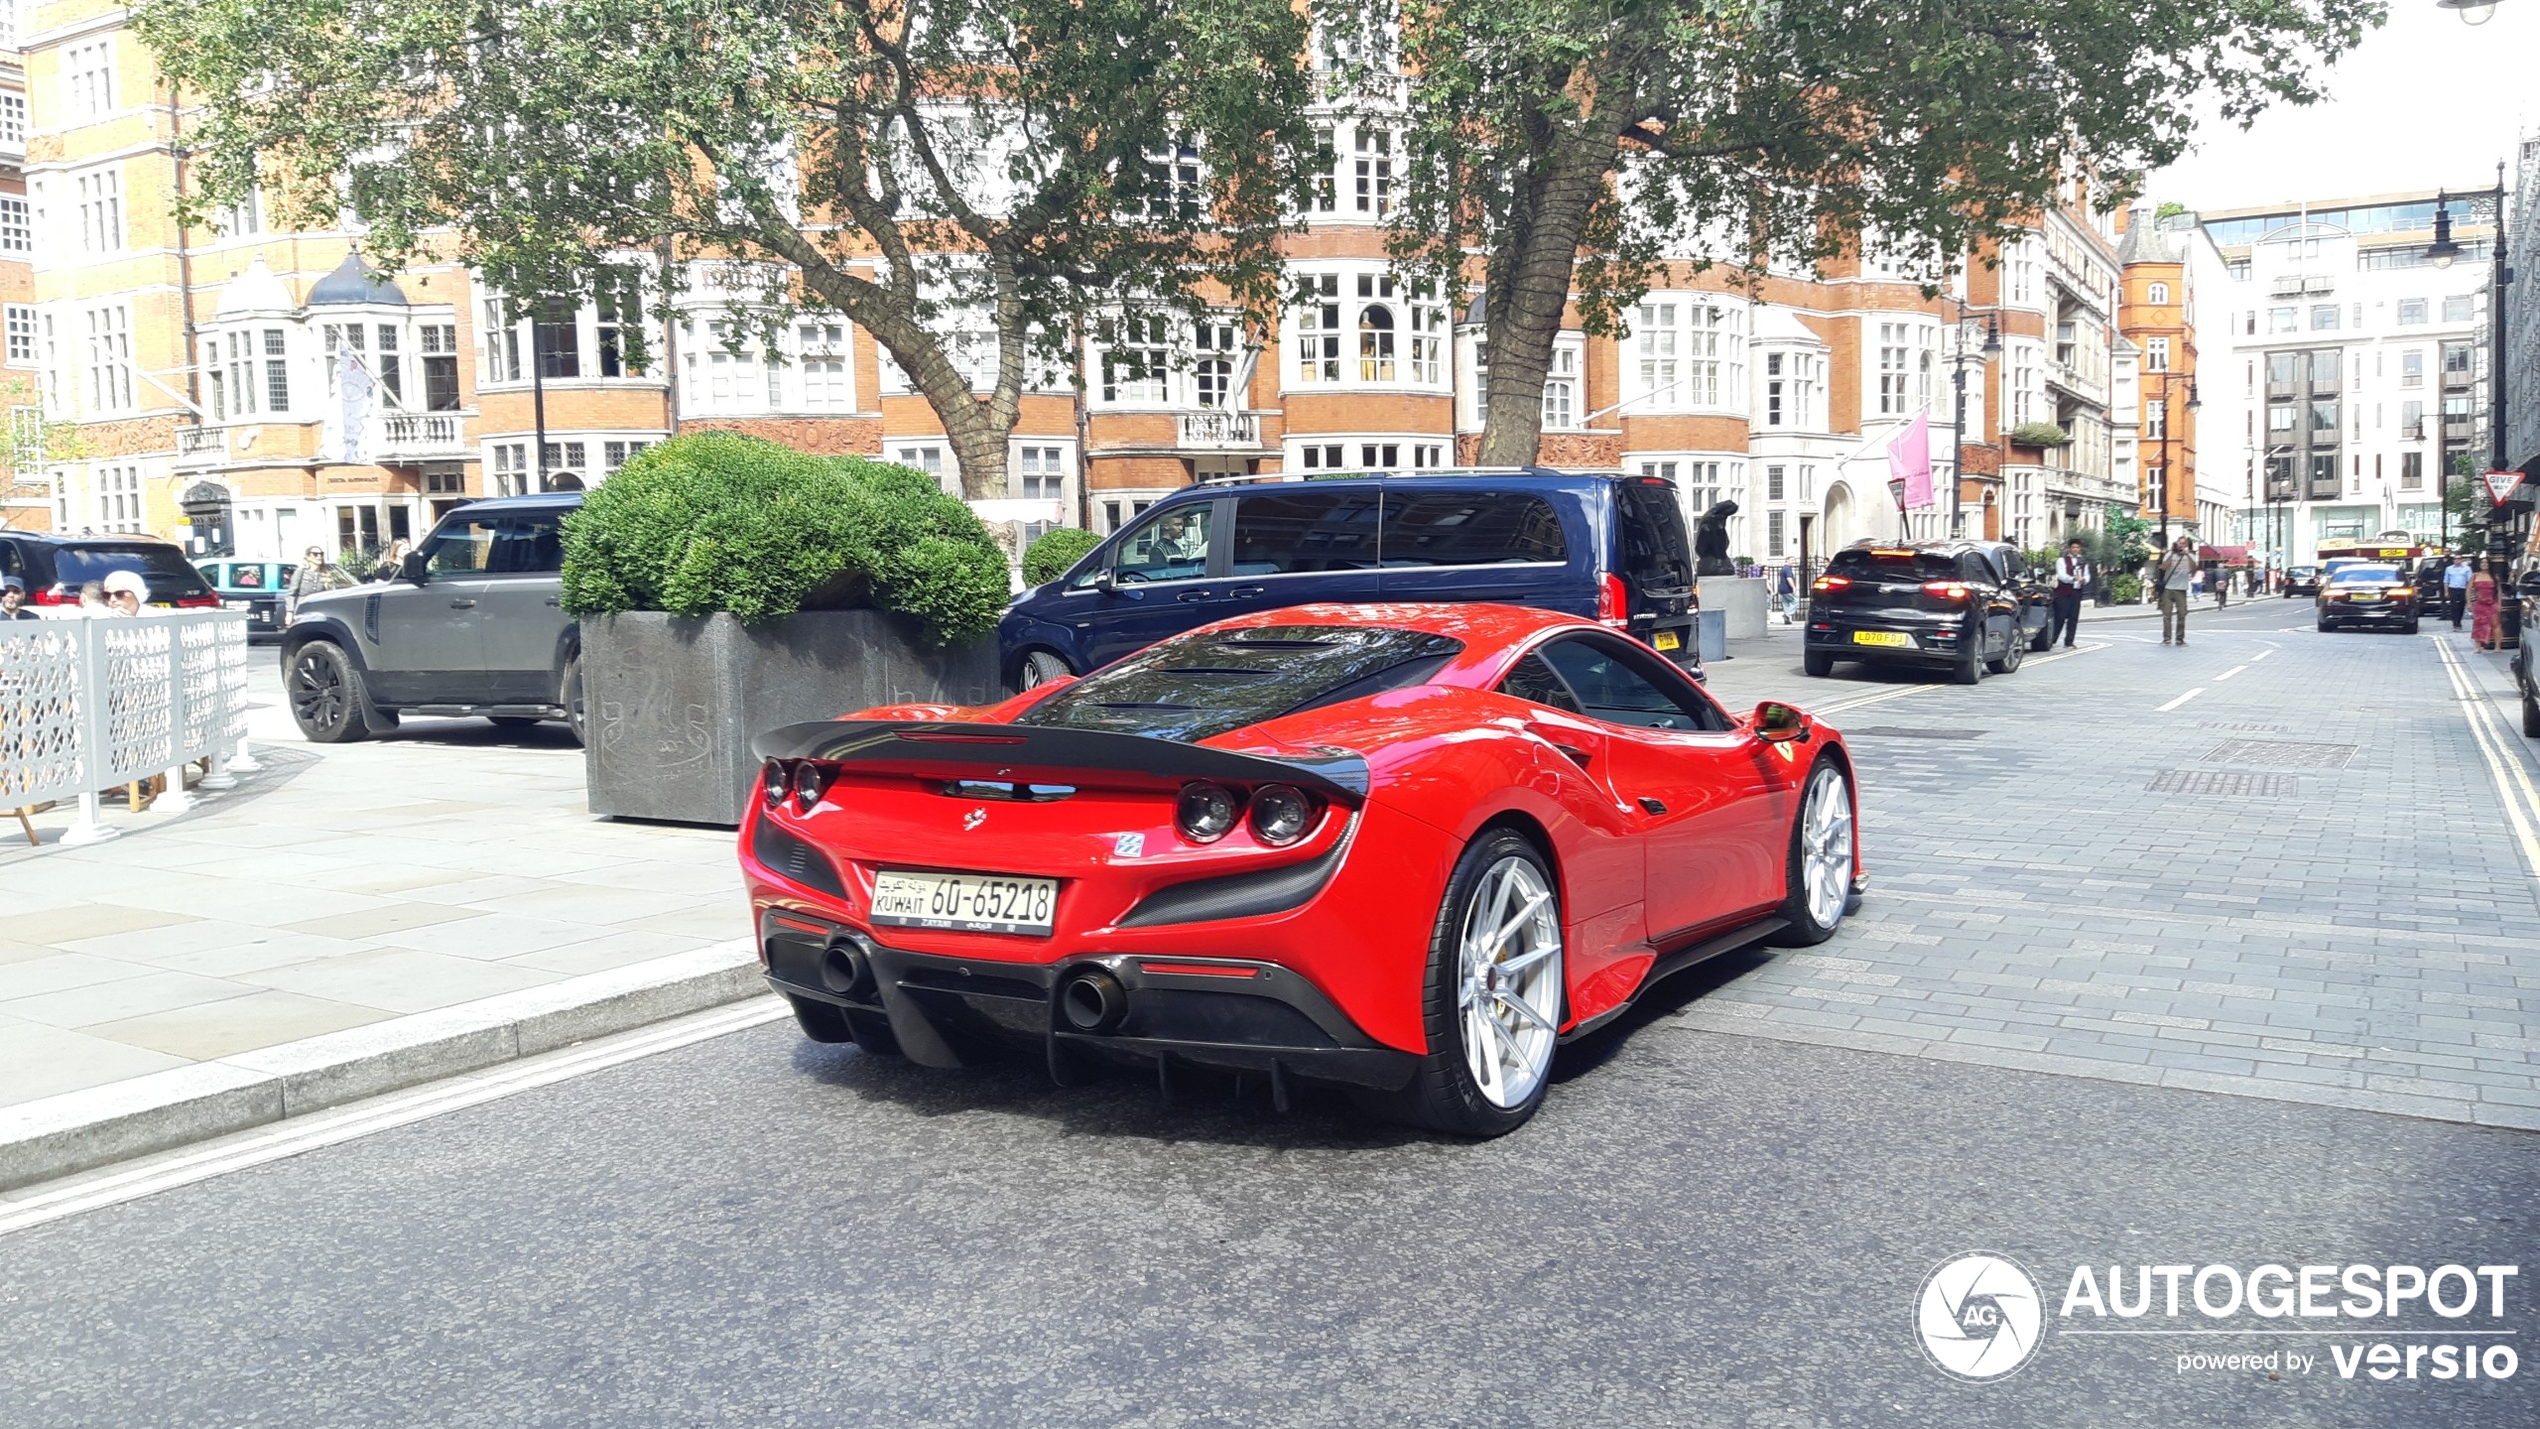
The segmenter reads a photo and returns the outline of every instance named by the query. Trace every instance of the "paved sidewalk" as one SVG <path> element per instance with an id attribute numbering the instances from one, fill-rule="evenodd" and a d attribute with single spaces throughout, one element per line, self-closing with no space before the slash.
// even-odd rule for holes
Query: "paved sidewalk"
<path id="1" fill-rule="evenodd" d="M 58 845 L 72 809 L 36 816 L 43 847 L 27 848 L 13 818 L 0 827 L 0 1108 L 689 953 L 748 935 L 746 908 L 726 831 L 597 820 L 585 811 L 582 753 L 555 724 L 512 735 L 478 720 L 412 720 L 388 739 L 333 747 L 303 743 L 282 707 L 270 654 L 256 651 L 252 748 L 266 768 L 181 815 L 109 813 L 121 836 L 84 848 Z"/>

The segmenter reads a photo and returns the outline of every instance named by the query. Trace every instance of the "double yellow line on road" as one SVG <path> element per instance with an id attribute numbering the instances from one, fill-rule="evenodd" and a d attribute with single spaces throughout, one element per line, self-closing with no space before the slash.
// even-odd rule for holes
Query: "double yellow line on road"
<path id="1" fill-rule="evenodd" d="M 2529 770 L 2512 746 L 2512 738 L 2489 698 L 2479 691 L 2468 668 L 2446 640 L 2438 638 L 2433 642 L 2443 661 L 2470 728 L 2506 810 L 2508 821 L 2533 877 L 2540 880 L 2540 787 L 2536 789 Z"/>

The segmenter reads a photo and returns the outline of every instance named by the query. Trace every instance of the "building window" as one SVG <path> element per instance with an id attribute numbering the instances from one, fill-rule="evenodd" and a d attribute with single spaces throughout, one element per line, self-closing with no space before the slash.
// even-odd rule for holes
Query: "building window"
<path id="1" fill-rule="evenodd" d="M 921 471 L 942 488 L 946 486 L 947 468 L 944 446 L 937 444 L 901 445 L 894 448 L 894 460 L 900 464 Z"/>
<path id="2" fill-rule="evenodd" d="M 32 252 L 32 227 L 28 201 L 18 197 L 0 197 L 0 251 L 17 252 Z"/>
<path id="3" fill-rule="evenodd" d="M 90 252 L 116 252 L 124 248 L 124 227 L 120 201 L 120 171 L 109 169 L 76 176 L 75 183 L 78 219 L 82 248 Z"/>
<path id="4" fill-rule="evenodd" d="M 1399 445 L 1395 443 L 1361 443 L 1358 449 L 1360 456 L 1360 468 L 1365 470 L 1390 472 L 1399 466 Z"/>
<path id="5" fill-rule="evenodd" d="M 1878 363 L 1878 411 L 1880 415 L 1902 415 L 1908 408 L 1908 325 L 1882 322 L 1879 326 Z"/>
<path id="6" fill-rule="evenodd" d="M 400 330 L 396 325 L 383 323 L 377 326 L 375 354 L 376 376 L 391 405 L 400 409 L 406 408 L 403 355 L 400 349 Z"/>
<path id="7" fill-rule="evenodd" d="M 367 366 L 365 326 L 361 324 L 330 324 L 322 326 L 324 357 L 324 389 L 328 397 L 336 395 L 339 369 L 339 349 L 349 347 L 357 365 Z"/>
<path id="8" fill-rule="evenodd" d="M 1642 393 L 1652 407 L 1682 406 L 1684 397 L 1680 384 L 1680 334 L 1678 330 L 1678 304 L 1670 303 L 1643 303 L 1638 306 L 1634 335 L 1637 342 L 1638 370 Z"/>
<path id="9" fill-rule="evenodd" d="M 1785 425 L 1785 381 L 1783 375 L 1785 356 L 1779 352 L 1766 355 L 1766 425 L 1776 427 Z"/>
<path id="10" fill-rule="evenodd" d="M 633 457 L 648 448 L 652 443 L 641 440 L 612 440 L 602 443 L 604 475 L 614 475 Z"/>
<path id="11" fill-rule="evenodd" d="M 235 238 L 256 235 L 262 231 L 262 210 L 260 189 L 251 187 L 241 199 L 220 209 L 215 220 L 215 226 L 222 237 Z"/>
<path id="12" fill-rule="evenodd" d="M 2423 427 L 2424 404 L 2420 399 L 2401 402 L 2400 436 L 2406 440 L 2422 440 L 2424 434 Z"/>
<path id="13" fill-rule="evenodd" d="M 1417 384 L 1431 386 L 1441 385 L 1444 379 L 1443 355 L 1448 324 L 1445 307 L 1432 301 L 1416 301 L 1434 297 L 1434 287 L 1424 283 L 1415 288 L 1409 310 L 1411 323 L 1409 380 Z"/>
<path id="14" fill-rule="evenodd" d="M 1547 372 L 1543 395 L 1543 427 L 1553 430 L 1571 430 L 1578 425 L 1577 391 L 1579 348 L 1559 344 L 1553 350 Z"/>
<path id="15" fill-rule="evenodd" d="M 852 409 L 848 343 L 844 323 L 802 323 L 797 329 L 804 410 L 816 411 L 844 411 Z"/>
<path id="16" fill-rule="evenodd" d="M 1121 344 L 1105 352 L 1103 362 L 1103 401 L 1129 405 L 1160 405 L 1166 402 L 1170 362 L 1166 320 L 1160 316 L 1147 319 L 1142 342 L 1138 333 L 1130 332 Z"/>
<path id="17" fill-rule="evenodd" d="M 2287 306 L 2269 308 L 2269 330 L 2271 334 L 2289 333 L 2298 331 L 2298 314 L 2295 308 Z"/>
<path id="18" fill-rule="evenodd" d="M 1395 340 L 1394 321 L 1390 308 L 1380 304 L 1369 304 L 1361 309 L 1358 320 L 1359 378 L 1362 382 L 1392 382 L 1395 378 Z M 1362 279 L 1362 291 L 1367 280 Z"/>
<path id="19" fill-rule="evenodd" d="M 2148 285 L 2147 300 L 2151 306 L 2167 306 L 2170 301 L 2170 291 L 2168 285 L 2162 282 L 2154 282 Z"/>
<path id="20" fill-rule="evenodd" d="M 2144 437 L 2148 440 L 2160 440 L 2166 437 L 2166 399 L 2156 399 L 2146 403 L 2144 411 Z"/>
<path id="21" fill-rule="evenodd" d="M 1360 127 L 1354 131 L 1354 208 L 1357 213 L 1379 218 L 1389 217 L 1394 208 L 1393 135 L 1382 128 Z"/>
<path id="22" fill-rule="evenodd" d="M 1341 311 L 1338 274 L 1322 274 L 1303 277 L 1300 287 L 1298 325 L 1297 380 L 1301 383 L 1327 383 L 1340 381 Z"/>
<path id="23" fill-rule="evenodd" d="M 539 377 L 549 380 L 577 378 L 581 376 L 578 310 L 565 300 L 549 300 L 532 324 L 535 355 Z"/>
<path id="24" fill-rule="evenodd" d="M 460 406 L 457 345 L 455 324 L 426 324 L 418 325 L 417 333 L 420 365 L 423 383 L 424 409 L 428 411 L 457 411 Z"/>
<path id="25" fill-rule="evenodd" d="M 1337 213 L 1337 185 L 1335 176 L 1338 160 L 1334 131 L 1330 126 L 1319 126 L 1314 131 L 1315 155 L 1312 207 L 1316 213 Z"/>
<path id="26" fill-rule="evenodd" d="M 98 469 L 94 492 L 97 516 L 97 530 L 107 534 L 139 534 L 144 530 L 140 472 L 138 466 L 114 465 Z"/>
<path id="27" fill-rule="evenodd" d="M 1412 445 L 1412 465 L 1415 470 L 1440 468 L 1443 464 L 1444 446 L 1438 443 L 1422 443 Z"/>
<path id="28" fill-rule="evenodd" d="M 1301 467 L 1307 470 L 1339 470 L 1344 467 L 1343 448 L 1340 444 L 1307 444 L 1300 449 Z"/>
<path id="29" fill-rule="evenodd" d="M 28 112 L 26 97 L 19 93 L 0 94 L 0 145 L 23 150 L 26 137 Z M 14 36 L 0 41 L 0 48 L 15 48 Z"/>
<path id="30" fill-rule="evenodd" d="M 2171 347 L 2169 337 L 2164 336 L 2148 338 L 2145 357 L 2144 370 L 2152 372 L 2164 372 L 2169 370 Z"/>
<path id="31" fill-rule="evenodd" d="M 493 494 L 497 496 L 513 496 L 529 494 L 526 443 L 496 443 L 490 448 Z"/>
<path id="32" fill-rule="evenodd" d="M 1780 501 L 1786 499 L 1786 468 L 1780 465 L 1771 465 L 1766 467 L 1766 499 L 1770 501 Z"/>
<path id="33" fill-rule="evenodd" d="M 1766 515 L 1767 556 L 1779 559 L 1785 555 L 1785 513 L 1780 510 L 1771 510 Z"/>
<path id="34" fill-rule="evenodd" d="M 2315 399 L 2310 403 L 2311 415 L 2310 431 L 2314 437 L 2334 443 L 2340 430 L 2339 417 L 2339 403 L 2333 399 Z"/>
<path id="35" fill-rule="evenodd" d="M 1688 401 L 1695 406 L 1716 407 L 1732 402 L 1752 401 L 1743 391 L 1742 315 L 1738 310 L 1707 303 L 1694 303 L 1687 306 Z"/>
<path id="36" fill-rule="evenodd" d="M 2424 487 L 2423 453 L 2416 451 L 2408 451 L 2400 453 L 2400 485 L 2402 490 L 2415 491 L 2420 490 Z"/>
<path id="37" fill-rule="evenodd" d="M 2454 295 L 2443 298 L 2442 319 L 2446 323 L 2470 321 L 2475 315 L 2475 298 L 2470 295 Z"/>
<path id="38" fill-rule="evenodd" d="M 2446 386 L 2460 386 L 2468 381 L 2473 370 L 2473 348 L 2466 344 L 2445 344 L 2442 349 L 2442 360 Z"/>
<path id="39" fill-rule="evenodd" d="M 599 377 L 643 377 L 643 370 L 632 362 L 628 354 L 627 331 L 641 327 L 642 315 L 640 296 L 630 287 L 622 291 L 604 289 L 597 297 L 595 309 L 595 338 Z"/>
<path id="40" fill-rule="evenodd" d="M 1020 493 L 1024 500 L 1063 500 L 1065 449 L 1057 446 L 1024 446 L 1019 451 L 1019 471 Z"/>
<path id="41" fill-rule="evenodd" d="M 262 348 L 264 355 L 264 410 L 274 413 L 288 413 L 291 405 L 286 329 L 272 328 L 262 332 Z"/>
<path id="42" fill-rule="evenodd" d="M 120 304 L 89 309 L 86 314 L 86 325 L 89 409 L 95 413 L 128 411 L 135 405 L 129 310 Z"/>
<path id="43" fill-rule="evenodd" d="M 2035 301 L 2036 281 L 2038 264 L 2033 243 L 2023 241 L 2013 247 L 2007 263 L 2009 302 L 2016 304 L 2030 304 Z"/>
<path id="44" fill-rule="evenodd" d="M 2336 304 L 2313 305 L 2310 311 L 2310 328 L 2314 331 L 2327 331 L 2339 329 L 2340 324 L 2340 310 Z"/>
<path id="45" fill-rule="evenodd" d="M 116 91 L 111 40 L 101 39 L 89 43 L 70 46 L 64 52 L 60 71 L 64 75 L 68 112 L 74 119 L 95 119 L 112 112 L 115 107 Z"/>
<path id="46" fill-rule="evenodd" d="M 5 315 L 6 360 L 11 366 L 34 366 L 37 360 L 37 326 L 35 309 L 30 305 L 8 304 L 3 311 Z"/>
<path id="47" fill-rule="evenodd" d="M 587 465 L 587 446 L 583 441 L 546 442 L 542 448 L 542 490 L 579 490 L 584 488 Z"/>

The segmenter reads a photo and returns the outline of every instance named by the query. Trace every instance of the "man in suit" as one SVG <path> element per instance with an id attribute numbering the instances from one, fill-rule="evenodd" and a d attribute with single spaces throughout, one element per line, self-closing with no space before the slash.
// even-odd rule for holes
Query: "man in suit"
<path id="1" fill-rule="evenodd" d="M 2059 635 L 2064 648 L 2073 648 L 2082 596 L 2090 581 L 2090 570 L 2082 542 L 2077 539 L 2068 542 L 2064 553 L 2056 562 L 2052 588 L 2047 644 L 2054 645 Z"/>

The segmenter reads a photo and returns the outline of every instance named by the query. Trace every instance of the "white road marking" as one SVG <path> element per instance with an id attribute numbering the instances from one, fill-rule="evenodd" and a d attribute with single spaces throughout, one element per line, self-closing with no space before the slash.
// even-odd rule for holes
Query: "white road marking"
<path id="1" fill-rule="evenodd" d="M 0 1199 L 0 1236 L 480 1104 L 756 1026 L 789 1015 L 785 1002 L 771 996 L 715 1009 L 466 1076 L 279 1123 L 198 1148 L 175 1150 L 100 1174 L 91 1173 L 52 1188 Z"/>
<path id="2" fill-rule="evenodd" d="M 2275 652 L 2278 647 L 2270 647 L 2252 657 L 2252 663 L 2267 658 Z"/>
<path id="3" fill-rule="evenodd" d="M 2156 712 L 2168 712 L 2176 709 L 2204 692 L 2204 687 L 2197 687 L 2156 708 Z"/>
<path id="4" fill-rule="evenodd" d="M 2533 876 L 2540 879 L 2540 833 L 2535 833 L 2535 824 L 2540 824 L 2540 789 L 2536 789 L 2527 769 L 2513 751 L 2486 696 L 2476 689 L 2461 661 L 2448 642 L 2438 641 L 2436 645 L 2482 756 L 2505 807 L 2509 823 Z"/>
<path id="5" fill-rule="evenodd" d="M 1938 682 L 1903 686 L 1826 704 L 1807 706 L 1812 714 L 1824 716 L 1898 698 L 1956 687 Z M 2087 645 L 2049 655 L 2037 656 L 2024 659 L 2022 668 L 2052 663 L 2108 647 L 2095 645 Z"/>
<path id="6" fill-rule="evenodd" d="M 2214 677 L 2217 683 L 2231 678 L 2242 672 L 2248 667 L 2244 665 L 2236 666 Z"/>

